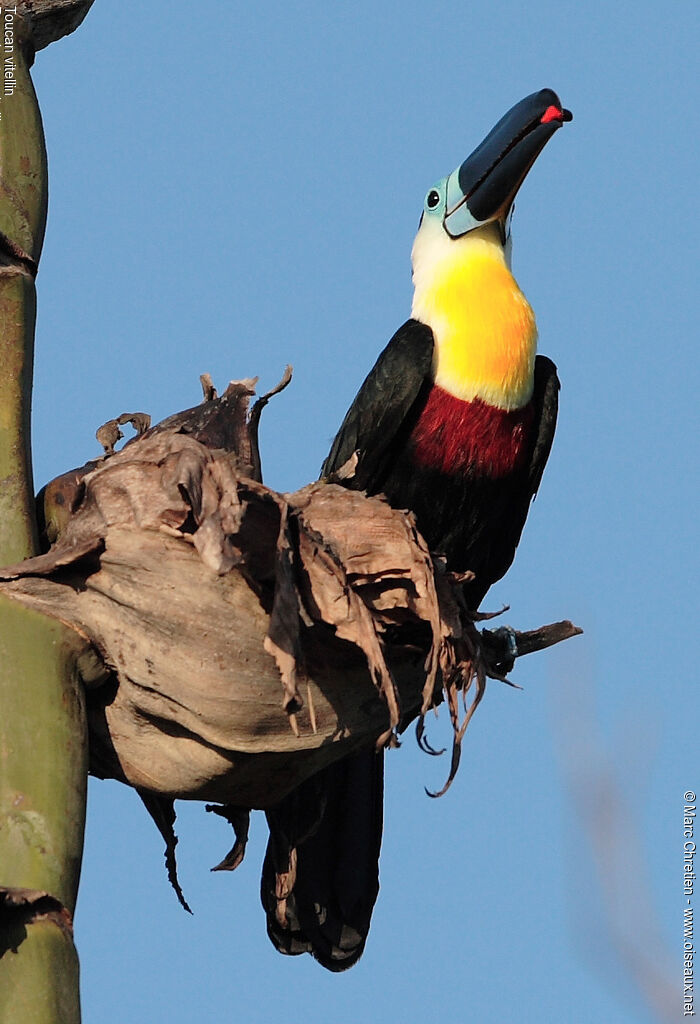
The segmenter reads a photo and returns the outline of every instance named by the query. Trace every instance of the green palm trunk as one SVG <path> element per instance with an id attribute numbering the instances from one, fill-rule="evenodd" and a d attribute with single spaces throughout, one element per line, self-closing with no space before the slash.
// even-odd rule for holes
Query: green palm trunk
<path id="1" fill-rule="evenodd" d="M 83 696 L 74 667 L 70 630 L 3 597 L 0 601 L 0 1020 L 5 1024 L 76 1024 L 80 1018 L 77 957 L 72 939 L 72 918 L 77 894 L 83 840 L 87 765 L 86 729 Z M 11 20 L 11 50 L 7 46 L 7 7 L 3 9 L 2 59 L 12 55 L 12 79 L 0 78 L 0 379 L 0 564 L 15 563 L 37 552 L 31 464 L 30 421 L 36 295 L 34 276 L 43 241 L 47 204 L 47 167 L 41 117 L 21 42 L 31 29 L 18 12 Z"/>

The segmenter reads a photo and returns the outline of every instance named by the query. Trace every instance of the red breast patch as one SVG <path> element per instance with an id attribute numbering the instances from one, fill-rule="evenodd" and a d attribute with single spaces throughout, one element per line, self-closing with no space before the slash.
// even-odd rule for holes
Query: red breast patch
<path id="1" fill-rule="evenodd" d="M 433 386 L 411 437 L 413 443 L 415 460 L 421 465 L 437 469 L 449 475 L 464 474 L 468 472 L 494 477 L 505 476 L 520 466 L 527 455 L 534 412 L 531 402 L 520 409 L 509 411 L 498 409 L 477 398 L 470 402 L 456 398 L 438 386 Z"/>

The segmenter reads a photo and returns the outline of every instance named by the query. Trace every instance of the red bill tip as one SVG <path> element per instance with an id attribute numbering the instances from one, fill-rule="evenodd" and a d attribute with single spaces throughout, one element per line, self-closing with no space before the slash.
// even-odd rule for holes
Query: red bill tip
<path id="1" fill-rule="evenodd" d="M 564 112 L 555 105 L 550 105 L 543 115 L 540 121 L 541 124 L 546 124 L 554 120 L 564 120 Z"/>

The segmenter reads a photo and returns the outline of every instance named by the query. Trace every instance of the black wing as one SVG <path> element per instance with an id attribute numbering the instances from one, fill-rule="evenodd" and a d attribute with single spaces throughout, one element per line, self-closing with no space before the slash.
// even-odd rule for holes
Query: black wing
<path id="1" fill-rule="evenodd" d="M 538 354 L 535 363 L 533 402 L 535 406 L 535 421 L 537 425 L 537 433 L 530 462 L 528 504 L 534 497 L 539 487 L 543 472 L 550 453 L 555 432 L 558 410 L 558 399 L 560 384 L 555 364 L 547 357 Z"/>
<path id="2" fill-rule="evenodd" d="M 347 486 L 372 492 L 381 489 L 382 481 L 393 460 L 393 454 L 405 442 L 430 387 L 434 345 L 433 333 L 429 327 L 410 318 L 396 333 L 381 354 L 363 384 L 348 411 L 322 468 L 322 476 L 326 477 L 339 470 L 357 451 L 358 459 L 354 477 L 342 482 Z"/>

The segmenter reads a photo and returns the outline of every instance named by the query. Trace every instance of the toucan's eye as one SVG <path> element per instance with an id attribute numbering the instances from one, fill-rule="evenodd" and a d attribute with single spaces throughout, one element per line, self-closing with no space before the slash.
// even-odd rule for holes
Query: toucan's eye
<path id="1" fill-rule="evenodd" d="M 426 204 L 428 209 L 435 209 L 438 205 L 440 201 L 440 196 L 437 190 L 433 189 L 427 194 L 426 200 Z"/>

